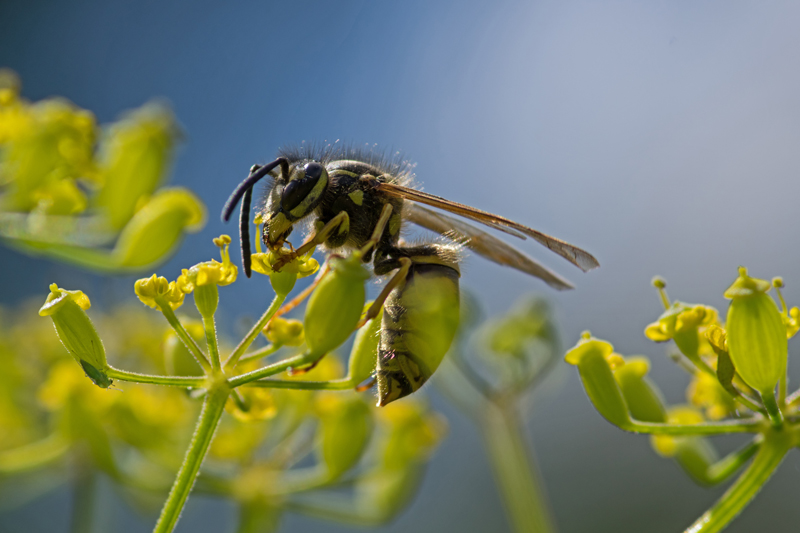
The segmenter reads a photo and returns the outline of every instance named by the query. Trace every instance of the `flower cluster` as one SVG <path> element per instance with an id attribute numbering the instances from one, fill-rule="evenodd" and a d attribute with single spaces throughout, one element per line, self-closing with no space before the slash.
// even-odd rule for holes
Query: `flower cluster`
<path id="1" fill-rule="evenodd" d="M 177 463 L 176 450 L 165 444 L 188 440 L 191 417 L 199 415 L 197 426 L 171 494 L 183 494 L 182 499 L 168 498 L 155 529 L 169 532 L 175 525 L 192 484 L 198 492 L 229 498 L 238 503 L 242 518 L 266 530 L 274 527 L 283 508 L 336 519 L 372 524 L 383 523 L 403 509 L 419 482 L 426 462 L 445 431 L 444 422 L 420 401 L 410 400 L 383 408 L 372 407 L 363 392 L 372 385 L 381 315 L 371 319 L 364 292 L 368 274 L 357 258 L 334 259 L 310 288 L 285 306 L 288 292 L 277 292 L 271 306 L 234 348 L 217 337 L 215 318 L 219 289 L 237 281 L 237 267 L 230 262 L 230 238 L 224 235 L 213 240 L 222 257 L 185 268 L 173 282 L 156 274 L 134 282 L 135 293 L 143 304 L 160 311 L 170 328 L 141 319 L 141 312 L 113 326 L 105 344 L 87 313 L 90 299 L 81 292 L 62 289 L 54 284 L 39 314 L 51 318 L 61 342 L 77 365 L 62 356 L 51 362 L 50 376 L 40 391 L 41 402 L 54 415 L 68 409 L 76 427 L 41 437 L 42 442 L 21 438 L 21 447 L 53 447 L 38 461 L 22 461 L 18 446 L 0 452 L 0 463 L 13 471 L 52 464 L 80 451 L 81 443 L 88 443 L 92 451 L 92 467 L 135 491 L 166 491 L 164 465 Z M 313 274 L 320 266 L 309 255 L 296 257 L 288 253 L 254 254 L 256 271 L 265 271 L 277 287 L 292 287 L 297 278 Z M 132 359 L 136 372 L 114 367 L 106 359 L 107 350 L 116 358 L 127 343 L 137 343 L 151 365 Z M 355 489 L 332 508 L 323 490 L 346 477 Z M 346 372 L 333 352 L 357 329 Z M 191 293 L 202 320 L 195 320 L 174 314 Z M 281 317 L 311 293 L 303 321 Z M 200 464 L 207 455 L 210 468 L 195 480 Z M 126 394 L 104 395 L 112 383 Z M 133 463 L 126 460 L 132 447 L 141 458 Z M 283 358 L 265 365 L 263 359 L 274 354 Z M 263 347 L 250 348 L 260 336 L 267 342 Z M 168 405 L 174 392 L 181 399 Z"/>
<path id="2" fill-rule="evenodd" d="M 174 251 L 185 233 L 198 231 L 204 224 L 205 208 L 195 195 L 184 188 L 162 188 L 178 135 L 174 117 L 163 104 L 151 103 L 129 113 L 113 124 L 101 129 L 92 114 L 63 99 L 53 98 L 31 104 L 20 96 L 20 80 L 10 71 L 0 69 L 0 235 L 7 244 L 32 254 L 44 255 L 99 271 L 137 271 L 159 262 Z"/>
<path id="3" fill-rule="evenodd" d="M 662 278 L 653 279 L 666 310 L 657 321 L 646 327 L 644 335 L 657 342 L 674 341 L 678 350 L 673 359 L 690 374 L 692 380 L 687 391 L 688 404 L 668 406 L 654 382 L 648 377 L 649 361 L 643 357 L 625 357 L 615 354 L 611 344 L 585 333 L 574 348 L 566 353 L 566 362 L 577 366 L 587 394 L 597 410 L 610 422 L 627 431 L 652 434 L 652 446 L 659 455 L 675 459 L 692 478 L 703 484 L 716 484 L 733 475 L 751 458 L 756 458 L 721 499 L 689 529 L 695 532 L 719 531 L 752 499 L 787 452 L 800 443 L 799 405 L 800 391 L 787 394 L 787 340 L 797 333 L 798 308 L 788 309 L 780 292 L 783 282 L 780 278 L 768 281 L 751 277 L 745 268 L 740 268 L 738 277 L 723 295 L 731 301 L 725 322 L 721 322 L 716 310 L 708 306 L 669 302 Z M 707 436 L 727 433 L 752 433 L 754 438 L 743 447 L 721 459 Z M 774 287 L 778 295 L 780 306 L 767 293 Z"/>

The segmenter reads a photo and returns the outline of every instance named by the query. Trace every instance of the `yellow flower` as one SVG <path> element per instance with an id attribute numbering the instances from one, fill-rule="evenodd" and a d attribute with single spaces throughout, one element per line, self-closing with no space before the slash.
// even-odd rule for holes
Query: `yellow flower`
<path id="1" fill-rule="evenodd" d="M 193 291 L 198 287 L 211 285 L 224 286 L 231 284 L 236 280 L 238 272 L 238 268 L 231 262 L 229 254 L 229 247 L 231 240 L 228 235 L 222 235 L 214 240 L 214 244 L 220 248 L 222 263 L 215 260 L 203 262 L 193 266 L 189 269 L 183 269 L 181 274 L 177 280 L 177 285 L 180 290 L 187 294 Z"/>
<path id="2" fill-rule="evenodd" d="M 663 313 L 657 321 L 647 326 L 645 330 L 645 336 L 656 342 L 664 342 L 675 338 L 676 334 L 685 333 L 697 328 L 703 327 L 714 323 L 717 319 L 717 311 L 713 307 L 701 305 L 694 305 L 676 302 Z"/>
<path id="3" fill-rule="evenodd" d="M 705 421 L 701 412 L 695 408 L 690 406 L 676 406 L 669 409 L 667 423 L 684 425 L 693 424 L 699 424 Z M 677 453 L 681 445 L 687 438 L 667 435 L 655 435 L 651 437 L 651 445 L 657 453 L 665 457 L 674 457 Z"/>
<path id="4" fill-rule="evenodd" d="M 708 419 L 713 420 L 720 420 L 727 417 L 735 412 L 736 407 L 732 398 L 722 387 L 716 377 L 704 372 L 697 372 L 687 390 L 687 400 L 694 406 L 704 409 Z"/>
<path id="5" fill-rule="evenodd" d="M 146 305 L 152 308 L 160 308 L 157 299 L 162 299 L 174 310 L 182 305 L 185 297 L 185 293 L 179 289 L 178 285 L 175 281 L 170 282 L 165 278 L 154 274 L 149 278 L 144 278 L 140 279 L 135 282 L 135 292 L 138 298 Z"/>

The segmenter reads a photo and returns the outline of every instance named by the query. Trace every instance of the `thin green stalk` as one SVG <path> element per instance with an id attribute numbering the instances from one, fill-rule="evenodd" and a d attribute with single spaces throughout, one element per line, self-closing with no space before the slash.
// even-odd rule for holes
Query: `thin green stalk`
<path id="1" fill-rule="evenodd" d="M 355 388 L 358 384 L 351 380 L 346 378 L 344 379 L 325 381 L 311 381 L 289 380 L 268 379 L 246 382 L 247 387 L 272 388 L 307 390 L 345 390 Z"/>
<path id="2" fill-rule="evenodd" d="M 518 533 L 547 533 L 556 531 L 544 490 L 540 486 L 535 465 L 529 455 L 530 446 L 525 441 L 522 431 L 522 425 L 517 414 L 510 405 L 506 404 L 488 408 L 480 420 L 484 428 L 483 435 L 488 448 L 495 478 L 503 495 L 503 501 L 514 530 Z"/>
<path id="3" fill-rule="evenodd" d="M 202 316 L 207 346 L 210 355 L 212 371 L 218 373 L 221 369 L 221 365 L 216 332 L 215 320 L 213 315 L 207 316 Z"/>
<path id="4" fill-rule="evenodd" d="M 96 476 L 88 460 L 84 461 L 80 460 L 72 485 L 72 495 L 73 499 L 72 506 L 72 513 L 70 527 L 70 533 L 91 533 L 94 515 L 94 510 L 96 483 Z"/>
<path id="5" fill-rule="evenodd" d="M 761 407 L 742 393 L 739 394 L 741 395 L 733 397 L 734 400 L 737 401 L 753 412 L 758 412 L 766 414 L 766 410 Z"/>
<path id="6" fill-rule="evenodd" d="M 239 364 L 263 358 L 273 354 L 279 350 L 284 345 L 280 344 L 270 344 L 264 347 L 245 354 L 238 360 Z"/>
<path id="7" fill-rule="evenodd" d="M 778 399 L 779 405 L 784 405 L 786 400 L 787 394 L 787 376 L 786 372 L 784 372 L 779 382 L 779 395 Z"/>
<path id="8" fill-rule="evenodd" d="M 745 471 L 717 502 L 686 530 L 685 533 L 716 533 L 723 530 L 744 508 L 751 501 L 766 482 L 781 462 L 792 445 L 790 436 L 785 432 L 771 431 L 765 434 L 765 439 L 749 468 Z"/>
<path id="9" fill-rule="evenodd" d="M 198 363 L 207 373 L 211 370 L 211 366 L 206 356 L 196 342 L 188 333 L 178 319 L 170 306 L 163 299 L 157 298 L 156 301 L 161 311 L 178 336 Z"/>
<path id="10" fill-rule="evenodd" d="M 739 420 L 718 422 L 708 422 L 700 424 L 670 424 L 633 421 L 622 429 L 630 432 L 663 435 L 686 436 L 709 435 L 715 435 L 733 433 L 758 433 L 764 430 L 764 421 L 759 418 L 752 418 Z"/>
<path id="11" fill-rule="evenodd" d="M 732 452 L 722 459 L 709 466 L 706 473 L 706 482 L 710 484 L 720 483 L 729 477 L 734 473 L 745 463 L 756 454 L 760 447 L 763 440 L 761 435 L 757 435 L 753 440 L 738 450 Z"/>
<path id="12" fill-rule="evenodd" d="M 154 533 L 170 533 L 176 525 L 213 437 L 224 408 L 229 392 L 228 388 L 223 385 L 212 387 L 205 399 L 198 423 L 185 457 L 154 530 Z"/>
<path id="13" fill-rule="evenodd" d="M 262 368 L 247 373 L 232 377 L 228 381 L 229 386 L 233 388 L 267 377 L 277 374 L 291 368 L 300 367 L 309 363 L 313 362 L 313 358 L 306 354 L 302 354 L 275 363 Z"/>
<path id="14" fill-rule="evenodd" d="M 38 468 L 43 466 L 64 456 L 70 445 L 60 433 L 54 433 L 38 441 L 16 448 L 3 451 L 0 455 L 0 474 L 8 474 L 17 473 Z"/>
<path id="15" fill-rule="evenodd" d="M 224 365 L 226 369 L 231 369 L 235 367 L 239 360 L 247 349 L 254 341 L 262 330 L 267 324 L 278 310 L 286 299 L 286 295 L 282 295 L 276 294 L 269 307 L 254 325 L 234 350 Z"/>
<path id="16" fill-rule="evenodd" d="M 162 385 L 184 387 L 190 387 L 197 388 L 206 386 L 207 382 L 205 377 L 178 376 L 166 376 L 142 374 L 110 367 L 106 370 L 106 374 L 111 378 L 122 381 Z"/>
<path id="17" fill-rule="evenodd" d="M 780 429 L 784 423 L 784 419 L 783 414 L 776 400 L 774 391 L 770 390 L 762 394 L 762 401 L 767 411 L 767 413 L 772 424 L 776 429 Z"/>

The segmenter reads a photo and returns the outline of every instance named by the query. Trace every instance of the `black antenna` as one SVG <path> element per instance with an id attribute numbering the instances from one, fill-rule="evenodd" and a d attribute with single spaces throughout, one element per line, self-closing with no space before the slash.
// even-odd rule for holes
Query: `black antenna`
<path id="1" fill-rule="evenodd" d="M 289 180 L 289 164 L 287 158 L 279 157 L 275 161 L 263 166 L 254 165 L 248 177 L 237 186 L 224 205 L 221 216 L 222 222 L 228 222 L 239 200 L 242 199 L 240 214 L 240 243 L 243 269 L 247 277 L 251 277 L 251 253 L 249 237 L 250 207 L 251 209 L 252 190 L 255 184 L 278 166 L 281 165 L 281 176 L 285 182 Z"/>
<path id="2" fill-rule="evenodd" d="M 249 279 L 251 276 L 251 256 L 249 228 L 250 220 L 250 212 L 253 187 L 246 189 L 243 195 L 241 205 L 239 226 L 241 254 L 243 269 L 245 274 Z"/>

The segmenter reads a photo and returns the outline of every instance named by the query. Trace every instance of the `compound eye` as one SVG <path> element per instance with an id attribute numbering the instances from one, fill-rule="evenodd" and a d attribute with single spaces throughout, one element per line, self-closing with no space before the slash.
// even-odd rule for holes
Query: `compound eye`
<path id="1" fill-rule="evenodd" d="M 311 178 L 318 179 L 322 174 L 324 168 L 320 163 L 312 162 L 305 165 L 304 170 L 306 178 Z"/>
<path id="2" fill-rule="evenodd" d="M 293 179 L 284 188 L 281 199 L 281 206 L 284 211 L 291 211 L 297 207 L 312 191 L 322 175 L 324 171 L 324 167 L 317 163 L 308 163 L 304 169 L 304 177 Z"/>

